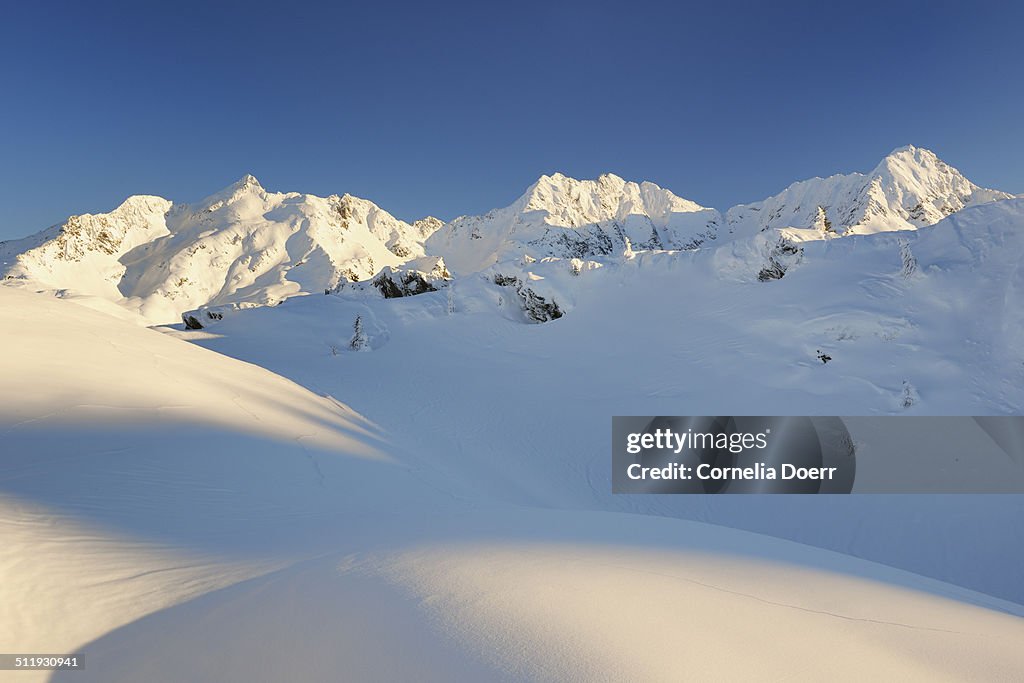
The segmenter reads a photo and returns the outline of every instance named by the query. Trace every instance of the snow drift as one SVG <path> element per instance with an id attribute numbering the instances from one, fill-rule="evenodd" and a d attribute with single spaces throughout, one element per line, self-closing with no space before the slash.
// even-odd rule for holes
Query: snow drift
<path id="1" fill-rule="evenodd" d="M 136 681 L 245 680 L 296 677 L 307 680 L 670 680 L 725 671 L 729 676 L 776 675 L 801 660 L 801 672 L 816 678 L 840 666 L 853 675 L 1012 677 L 1024 664 L 1016 644 L 1022 636 L 1021 606 L 901 570 L 769 537 L 678 520 L 589 510 L 566 497 L 559 511 L 544 505 L 510 505 L 480 489 L 479 471 L 451 478 L 439 453 L 427 449 L 405 450 L 404 439 L 343 406 L 264 370 L 66 302 L 4 288 L 0 292 L 12 353 L 1 356 L 0 391 L 25 400 L 3 403 L 4 478 L 0 479 L 3 543 L 0 549 L 0 639 L 31 651 L 85 652 L 85 671 L 23 674 L 24 680 Z M 350 365 L 335 368 L 338 386 L 361 386 Z"/>

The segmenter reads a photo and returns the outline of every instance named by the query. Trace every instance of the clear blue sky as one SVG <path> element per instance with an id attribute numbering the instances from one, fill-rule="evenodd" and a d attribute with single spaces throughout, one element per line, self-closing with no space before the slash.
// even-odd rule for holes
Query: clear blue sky
<path id="1" fill-rule="evenodd" d="M 287 2 L 6 2 L 0 12 L 0 239 L 24 235 L 80 212 L 110 210 L 129 194 L 150 193 L 181 201 L 197 200 L 251 171 L 270 189 L 363 195 L 405 219 L 431 214 L 446 218 L 508 204 L 542 172 L 592 178 L 607 170 L 634 180 L 652 180 L 688 198 L 718 208 L 762 198 L 803 177 L 869 169 L 892 148 L 909 143 L 930 148 L 980 184 L 1024 193 L 1024 3 L 864 2 L 618 2 L 398 3 L 367 0 L 356 4 Z"/>

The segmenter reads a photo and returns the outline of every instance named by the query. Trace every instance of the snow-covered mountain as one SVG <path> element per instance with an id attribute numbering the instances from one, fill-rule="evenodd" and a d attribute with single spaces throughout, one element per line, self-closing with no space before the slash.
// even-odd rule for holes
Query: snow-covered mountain
<path id="1" fill-rule="evenodd" d="M 153 322 L 176 322 L 183 311 L 203 305 L 273 305 L 294 294 L 326 291 L 342 282 L 368 279 L 386 266 L 395 266 L 424 255 L 423 242 L 442 222 L 429 217 L 411 224 L 401 221 L 371 202 L 346 194 L 323 198 L 307 194 L 267 192 L 251 174 L 236 183 L 194 205 L 179 204 L 154 196 L 132 196 L 111 213 L 77 216 L 26 239 L 0 243 L 0 272 L 9 279 L 25 279 L 59 290 L 67 290 L 116 302 Z"/>
<path id="2" fill-rule="evenodd" d="M 0 244 L 0 276 L 63 296 L 86 295 L 103 306 L 140 315 L 146 323 L 178 322 L 183 314 L 202 308 L 214 316 L 227 309 L 276 304 L 293 295 L 340 291 L 348 282 L 376 283 L 356 288 L 395 295 L 430 291 L 420 281 L 485 272 L 490 281 L 516 290 L 510 301 L 534 308 L 543 300 L 541 320 L 555 319 L 564 308 L 529 272 L 529 264 L 547 259 L 570 259 L 573 274 L 644 251 L 689 251 L 753 237 L 764 256 L 757 272 L 760 280 L 779 279 L 800 256 L 794 242 L 929 226 L 964 207 L 1011 198 L 1007 193 L 980 188 L 927 150 L 909 146 L 895 150 L 867 175 L 857 173 L 802 181 L 761 202 L 733 207 L 723 215 L 649 182 L 635 183 L 607 173 L 594 180 L 577 180 L 558 173 L 542 176 L 515 203 L 480 216 L 462 216 L 444 225 L 434 217 L 406 224 L 371 202 L 344 194 L 323 198 L 307 194 L 267 192 L 251 175 L 194 205 L 177 204 L 159 197 L 134 196 L 108 214 L 75 216 L 32 237 Z M 415 286 L 396 284 L 408 278 Z"/>
<path id="3" fill-rule="evenodd" d="M 1014 197 L 1008 193 L 979 187 L 927 149 L 905 146 L 895 150 L 887 156 L 868 174 L 854 173 L 807 180 L 792 184 L 782 192 L 759 202 L 735 206 L 726 213 L 727 230 L 732 235 L 750 234 L 764 229 L 789 227 L 813 229 L 827 235 L 858 234 L 915 229 L 928 226 L 965 207 Z"/>
<path id="4" fill-rule="evenodd" d="M 543 176 L 510 206 L 492 211 L 482 216 L 462 216 L 447 224 L 428 239 L 427 249 L 444 257 L 449 267 L 458 274 L 477 272 L 495 263 L 522 257 L 598 258 L 633 250 L 664 249 L 692 249 L 717 236 L 721 220 L 719 212 L 678 196 L 650 182 L 629 182 L 612 174 L 605 174 L 594 180 L 578 180 L 557 173 Z"/>
<path id="5" fill-rule="evenodd" d="M 792 676 L 821 679 L 841 670 L 873 678 L 1015 680 L 1024 668 L 1024 584 L 1021 580 L 1023 495 L 642 496 L 613 494 L 608 423 L 611 415 L 1020 415 L 1024 408 L 1024 201 L 972 190 L 968 206 L 926 228 L 865 234 L 792 222 L 730 234 L 719 215 L 659 188 L 606 176 L 594 181 L 542 178 L 518 203 L 482 217 L 404 224 L 366 200 L 266 192 L 252 177 L 190 207 L 156 197 L 133 197 L 109 214 L 78 216 L 33 237 L 0 245 L 4 324 L 0 379 L 0 639 L 29 652 L 85 653 L 90 672 L 24 672 L 33 681 L 305 680 L 668 680 Z M 984 463 L 991 490 L 1020 491 L 1024 470 L 1002 450 L 960 449 L 936 464 L 956 480 L 973 481 Z M 49 295 L 69 298 L 175 322 L 180 312 L 205 306 L 203 325 L 143 327 Z M 925 429 L 906 449 L 927 453 L 962 437 L 956 426 Z M 885 447 L 886 437 L 855 423 L 849 433 L 865 456 Z M 896 196 L 927 169 L 901 167 L 879 186 Z M 932 475 L 894 457 L 884 474 Z M 714 657 L 678 657 L 681 641 Z M 267 641 L 281 644 L 269 659 L 252 654 Z"/>

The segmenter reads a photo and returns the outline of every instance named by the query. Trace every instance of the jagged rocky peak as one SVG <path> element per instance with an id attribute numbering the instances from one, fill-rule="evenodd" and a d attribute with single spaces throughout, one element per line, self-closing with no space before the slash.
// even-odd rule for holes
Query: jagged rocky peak
<path id="1" fill-rule="evenodd" d="M 178 204 L 156 197 L 132 197 L 111 213 L 71 217 L 67 222 L 24 240 L 0 245 L 0 276 L 35 281 L 43 288 L 89 294 L 120 303 L 155 323 L 179 321 L 183 312 L 229 305 L 273 305 L 289 297 L 331 289 L 343 280 L 365 280 L 386 267 L 398 267 L 425 254 L 423 241 L 441 222 L 430 218 L 410 224 L 396 218 L 372 202 L 349 195 L 325 197 L 306 194 L 269 192 L 250 174 L 193 205 Z"/>
<path id="2" fill-rule="evenodd" d="M 167 233 L 164 218 L 172 206 L 172 202 L 160 197 L 148 195 L 135 195 L 127 199 L 113 211 L 107 214 L 86 214 L 70 217 L 62 227 L 62 237 L 71 242 L 75 242 L 84 250 L 97 249 L 109 255 L 122 253 L 142 242 Z"/>
<path id="3" fill-rule="evenodd" d="M 586 258 L 614 257 L 638 249 L 691 249 L 717 237 L 721 217 L 718 212 L 677 196 L 651 182 L 635 183 L 609 173 L 592 180 L 578 180 L 559 173 L 541 176 L 513 205 L 478 216 L 462 216 L 436 232 L 427 242 L 428 252 L 441 254 L 457 273 L 477 272 L 493 264 L 525 257 Z"/>
<path id="4" fill-rule="evenodd" d="M 875 189 L 879 188 L 899 201 L 898 209 L 902 209 L 904 218 L 915 225 L 924 226 L 930 225 L 968 205 L 1009 198 L 1008 194 L 977 186 L 956 169 L 943 161 L 935 154 L 929 150 L 912 146 L 905 146 L 895 150 L 883 159 L 870 175 Z"/>
<path id="5" fill-rule="evenodd" d="M 665 219 L 668 213 L 701 211 L 706 209 L 696 203 L 677 196 L 653 183 L 647 181 L 640 183 L 628 181 L 612 173 L 606 173 L 593 180 L 578 180 L 560 173 L 542 176 L 530 187 L 519 201 L 521 212 L 542 211 L 549 213 L 551 224 L 569 227 L 577 227 L 588 222 L 622 219 L 631 214 L 641 214 L 652 218 Z"/>
<path id="6" fill-rule="evenodd" d="M 263 191 L 263 187 L 254 175 L 246 173 L 230 187 L 237 191 L 245 190 L 256 191 Z"/>
<path id="7" fill-rule="evenodd" d="M 915 180 L 922 184 L 936 183 L 944 179 L 961 184 L 972 189 L 977 187 L 963 176 L 959 171 L 942 160 L 931 150 L 911 145 L 906 145 L 895 149 L 883 158 L 869 176 L 892 180 L 897 182 Z"/>
<path id="8" fill-rule="evenodd" d="M 444 225 L 444 221 L 433 216 L 428 216 L 414 221 L 411 225 L 415 232 L 424 238 L 428 237 L 439 229 Z"/>
<path id="9" fill-rule="evenodd" d="M 901 167 L 913 172 L 917 169 L 936 168 L 955 170 L 940 159 L 935 153 L 928 149 L 911 145 L 905 145 L 896 148 L 886 155 L 876 168 L 876 172 L 882 169 L 897 169 Z"/>
<path id="10" fill-rule="evenodd" d="M 251 173 L 194 205 L 176 204 L 156 196 L 135 195 L 107 214 L 82 214 L 25 239 L 0 243 L 0 277 L 31 281 L 41 289 L 64 290 L 101 297 L 137 312 L 152 324 L 180 320 L 181 313 L 206 307 L 272 305 L 294 295 L 332 291 L 342 282 L 368 281 L 383 273 L 403 295 L 428 291 L 450 276 L 410 262 L 436 256 L 457 276 L 479 273 L 495 265 L 554 259 L 596 263 L 626 258 L 639 251 L 699 249 L 729 238 L 757 235 L 769 229 L 787 229 L 799 241 L 925 227 L 966 206 L 1010 198 L 1009 194 L 979 187 L 928 150 L 909 146 L 892 151 L 871 172 L 817 178 L 792 184 L 782 192 L 760 202 L 732 207 L 726 217 L 650 182 L 632 182 L 610 172 L 590 180 L 578 180 L 560 173 L 541 176 L 514 203 L 479 216 L 463 216 L 445 224 L 432 216 L 410 223 L 396 218 L 373 202 L 348 194 L 325 196 L 267 191 Z M 767 274 L 776 274 L 790 255 L 781 251 Z"/>
<path id="11" fill-rule="evenodd" d="M 914 229 L 929 226 L 966 206 L 1009 198 L 1010 194 L 977 186 L 929 150 L 909 145 L 892 150 L 869 174 L 855 173 L 807 180 L 792 184 L 782 192 L 762 201 L 730 208 L 726 216 L 729 233 L 736 235 L 749 234 L 768 229 L 785 227 L 819 229 L 828 224 L 831 231 L 843 234 L 855 234 Z"/>
<path id="12" fill-rule="evenodd" d="M 543 175 L 534 183 L 527 190 L 517 203 L 521 212 L 542 211 L 564 219 L 569 225 L 577 220 L 580 214 L 593 213 L 596 208 L 594 204 L 596 193 L 586 191 L 592 188 L 594 181 L 590 181 L 591 187 L 586 186 L 586 181 L 577 181 L 558 172 L 551 175 Z"/>
<path id="13" fill-rule="evenodd" d="M 400 259 L 417 258 L 425 255 L 423 241 L 444 224 L 440 220 L 429 216 L 411 223 L 400 220 L 371 201 L 348 194 L 340 196 L 335 195 L 329 198 L 340 221 L 340 226 L 344 232 L 355 226 L 362 226 L 386 245 L 387 249 Z"/>
<path id="14" fill-rule="evenodd" d="M 24 239 L 0 243 L 0 251 L 9 276 L 30 277 L 52 272 L 57 262 L 71 262 L 78 263 L 100 259 L 116 258 L 138 245 L 168 233 L 164 219 L 172 206 L 171 202 L 161 197 L 149 195 L 132 195 L 109 213 L 72 215 L 64 222 Z"/>
<path id="15" fill-rule="evenodd" d="M 196 206 L 207 211 L 215 211 L 227 205 L 232 205 L 249 198 L 267 199 L 268 193 L 255 176 L 247 173 L 234 183 L 198 202 Z"/>
<path id="16" fill-rule="evenodd" d="M 343 219 L 365 220 L 372 212 L 380 208 L 373 202 L 346 193 L 340 196 L 336 195 L 332 195 L 330 199 L 336 199 L 339 213 Z"/>

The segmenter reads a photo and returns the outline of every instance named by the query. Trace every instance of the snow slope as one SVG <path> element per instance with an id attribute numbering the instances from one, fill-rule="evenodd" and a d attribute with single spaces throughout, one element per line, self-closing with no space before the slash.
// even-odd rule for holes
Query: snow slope
<path id="1" fill-rule="evenodd" d="M 324 556 L 217 591 L 134 622 L 95 641 L 86 650 L 93 671 L 55 676 L 54 680 L 159 681 L 198 680 L 415 681 L 671 681 L 716 678 L 755 680 L 891 677 L 907 680 L 1014 679 L 1024 663 L 1015 642 L 1024 634 L 1021 617 L 970 604 L 973 596 L 896 570 L 765 537 L 688 522 L 621 515 L 524 510 L 515 512 L 473 511 L 483 519 L 430 516 L 415 528 L 420 541 L 389 535 L 368 552 Z"/>
<path id="2" fill-rule="evenodd" d="M 728 234 L 747 235 L 764 229 L 789 227 L 813 229 L 832 234 L 865 234 L 884 231 L 912 230 L 928 226 L 965 207 L 1014 197 L 1007 193 L 979 187 L 927 149 L 905 146 L 895 150 L 887 156 L 867 175 L 857 173 L 812 179 L 794 183 L 777 195 L 755 203 L 735 206 L 726 213 Z"/>
<path id="3" fill-rule="evenodd" d="M 758 281 L 772 243 L 767 233 L 688 254 L 648 253 L 573 274 L 570 261 L 554 259 L 527 264 L 494 266 L 558 303 L 566 315 L 546 324 L 530 324 L 513 289 L 496 285 L 490 272 L 454 281 L 448 289 L 395 300 L 353 293 L 290 300 L 279 307 L 243 311 L 214 324 L 196 343 L 266 367 L 318 392 L 340 395 L 361 414 L 390 428 L 392 441 L 452 486 L 462 481 L 463 495 L 517 504 L 637 512 L 712 521 L 780 536 L 886 563 L 1022 602 L 1024 537 L 1016 522 L 1024 512 L 1021 496 L 858 496 L 823 500 L 610 495 L 609 417 L 634 414 L 1019 415 L 1024 409 L 1024 312 L 1019 304 L 1024 253 L 1024 202 L 1013 200 L 969 208 L 925 231 L 796 242 L 802 252 L 781 280 Z M 347 350 L 357 315 L 365 328 L 370 352 L 352 353 Z M 1023 485 L 1020 467 L 1005 471 L 1008 489 Z"/>
<path id="4" fill-rule="evenodd" d="M 254 541 L 244 533 L 274 537 L 273 515 L 313 515 L 324 502 L 315 498 L 321 465 L 316 457 L 357 459 L 367 467 L 382 467 L 390 458 L 381 448 L 378 430 L 347 408 L 259 368 L 226 358 L 67 302 L 2 288 L 0 298 L 8 330 L 3 338 L 0 415 L 0 505 L 2 598 L 0 602 L 0 641 L 34 652 L 64 651 L 88 640 L 98 632 L 173 602 L 267 570 L 274 558 L 242 563 L 230 555 Z M 299 496 L 270 473 L 313 484 Z M 232 546 L 230 553 L 219 552 L 226 542 Z M 180 548 L 183 537 L 192 547 Z"/>
<path id="5" fill-rule="evenodd" d="M 1024 668 L 1019 642 L 1024 633 L 1024 496 L 614 496 L 610 494 L 609 418 L 629 414 L 1000 415 L 1024 412 L 1024 202 L 965 185 L 921 150 L 899 150 L 875 171 L 888 208 L 847 225 L 805 224 L 794 208 L 778 226 L 745 220 L 729 235 L 717 214 L 654 186 L 602 175 L 596 182 L 544 177 L 515 204 L 482 217 L 405 225 L 363 199 L 268 193 L 250 177 L 191 208 L 138 196 L 110 214 L 77 217 L 36 237 L 0 245 L 8 286 L 0 287 L 4 325 L 0 369 L 0 639 L 28 652 L 86 652 L 86 672 L 19 675 L 19 680 L 158 681 L 199 680 L 676 680 L 695 677 L 764 678 L 1017 679 Z M 140 327 L 141 321 L 168 321 L 202 307 L 204 330 Z M 1024 485 L 1024 470 L 1008 462 L 1002 481 L 1010 491 Z M 921 219 L 896 211 L 913 200 Z"/>
<path id="6" fill-rule="evenodd" d="M 443 514 L 449 502 L 421 484 L 388 448 L 385 432 L 335 400 L 315 394 L 264 370 L 62 300 L 0 287 L 0 306 L 7 325 L 0 362 L 0 605 L 0 642 L 24 652 L 79 652 L 86 643 L 146 615 L 342 547 L 357 538 L 373 539 L 378 519 L 387 525 L 396 505 Z M 111 677 L 117 658 L 88 659 L 88 680 L 139 680 Z M 18 680 L 33 680 L 32 674 L 18 674 Z M 168 680 L 182 680 L 171 669 Z"/>
<path id="7" fill-rule="evenodd" d="M 404 423 L 396 413 L 387 425 L 375 425 L 343 405 L 263 370 L 65 301 L 1 288 L 0 305 L 9 319 L 0 371 L 0 438 L 2 442 L 0 581 L 0 639 L 27 651 L 85 652 L 85 671 L 18 674 L 18 680 L 92 681 L 271 680 L 667 680 L 715 674 L 769 678 L 785 673 L 810 678 L 894 674 L 907 679 L 1012 678 L 1024 668 L 1022 607 L 919 575 L 777 539 L 685 521 L 591 510 L 509 505 L 475 491 L 479 481 L 451 479 L 431 462 L 442 454 L 406 450 L 393 430 Z M 353 395 L 363 388 L 349 361 L 385 354 L 349 353 L 333 374 Z M 284 311 L 289 305 L 239 313 Z"/>
<path id="8" fill-rule="evenodd" d="M 184 311 L 204 305 L 272 305 L 295 294 L 325 291 L 344 281 L 367 279 L 385 266 L 394 266 L 424 255 L 422 243 L 442 223 L 431 217 L 409 224 L 395 218 L 371 202 L 348 195 L 327 197 L 266 191 L 254 177 L 247 175 L 235 184 L 193 205 L 174 204 L 158 197 L 131 197 L 109 214 L 73 216 L 67 222 L 24 240 L 0 243 L 0 267 L 7 278 L 112 301 L 138 314 L 147 322 L 176 322 Z"/>

